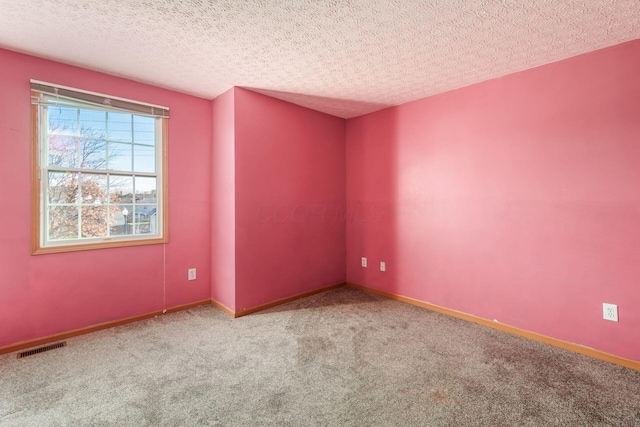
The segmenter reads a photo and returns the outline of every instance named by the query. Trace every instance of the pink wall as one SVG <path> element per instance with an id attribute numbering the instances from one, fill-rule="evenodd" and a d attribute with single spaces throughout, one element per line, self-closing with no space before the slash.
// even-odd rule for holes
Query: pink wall
<path id="1" fill-rule="evenodd" d="M 235 310 L 235 287 L 236 273 L 235 236 L 236 232 L 235 223 L 235 172 L 236 168 L 235 159 L 235 89 L 231 89 L 213 100 L 213 144 L 212 167 L 212 189 L 211 272 L 212 276 L 211 287 L 211 298 Z"/>
<path id="2" fill-rule="evenodd" d="M 351 215 L 347 227 L 347 280 L 451 308 L 640 361 L 640 167 L 640 40 L 610 48 L 353 119 L 347 122 L 347 202 Z M 620 323 L 602 320 L 602 302 L 619 304 Z M 370 268 L 360 268 L 360 256 L 369 256 Z M 378 261 L 388 261 L 387 273 L 379 272 Z"/>
<path id="3" fill-rule="evenodd" d="M 0 292 L 0 346 L 209 298 L 239 310 L 347 280 L 451 308 L 640 361 L 638 334 L 640 295 L 640 138 L 640 41 L 636 41 L 346 121 L 235 87 L 212 102 L 139 83 L 0 49 Z M 30 130 L 29 82 L 31 78 L 171 107 L 169 144 L 170 244 L 35 256 L 29 252 Z M 602 301 L 619 304 L 620 323 L 602 321 Z M 198 267 L 198 280 L 187 282 L 187 268 Z M 368 256 L 369 268 L 360 268 L 360 256 Z M 378 269 L 379 261 L 388 262 L 385 274 Z"/>
<path id="4" fill-rule="evenodd" d="M 343 282 L 345 277 L 345 223 L 340 217 L 345 201 L 345 120 L 334 117 L 246 90 L 235 88 L 236 140 L 236 309 L 240 310 L 304 292 Z"/>
<path id="5" fill-rule="evenodd" d="M 210 171 L 211 145 L 211 105 L 209 101 L 98 73 L 0 49 L 0 199 L 2 204 L 0 210 L 0 347 L 22 341 L 209 298 L 210 294 L 210 221 L 211 199 Z M 30 78 L 170 107 L 171 114 L 169 132 L 169 174 L 170 244 L 34 256 L 30 256 Z M 190 266 L 198 268 L 198 279 L 194 282 L 187 282 L 187 270 Z M 163 261 L 166 248 L 166 275 Z M 163 289 L 166 278 L 166 303 Z"/>

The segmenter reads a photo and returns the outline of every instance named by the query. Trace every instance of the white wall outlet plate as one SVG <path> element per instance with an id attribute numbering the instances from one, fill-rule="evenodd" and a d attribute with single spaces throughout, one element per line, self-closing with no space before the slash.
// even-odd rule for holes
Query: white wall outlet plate
<path id="1" fill-rule="evenodd" d="M 618 306 L 615 304 L 603 303 L 603 319 L 618 322 Z"/>
<path id="2" fill-rule="evenodd" d="M 380 263 L 380 271 L 385 272 L 386 270 L 386 263 L 382 261 Z"/>
<path id="3" fill-rule="evenodd" d="M 362 257 L 361 260 L 361 266 L 363 267 L 367 267 L 367 259 L 366 257 Z"/>
<path id="4" fill-rule="evenodd" d="M 188 270 L 188 280 L 196 280 L 196 268 L 192 268 Z"/>

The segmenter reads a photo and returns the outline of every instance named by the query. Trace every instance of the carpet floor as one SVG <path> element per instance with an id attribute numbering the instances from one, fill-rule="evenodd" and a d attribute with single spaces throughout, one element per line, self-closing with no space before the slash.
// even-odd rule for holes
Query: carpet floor
<path id="1" fill-rule="evenodd" d="M 66 347 L 17 360 L 16 353 L 0 356 L 0 426 L 253 426 L 260 425 L 295 426 L 526 426 L 640 426 L 640 372 L 601 361 L 350 288 L 343 287 L 234 320 L 210 305 L 69 339 Z"/>

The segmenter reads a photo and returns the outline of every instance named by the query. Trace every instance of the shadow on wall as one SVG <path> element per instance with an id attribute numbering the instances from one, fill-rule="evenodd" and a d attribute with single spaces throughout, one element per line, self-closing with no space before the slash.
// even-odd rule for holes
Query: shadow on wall
<path id="1" fill-rule="evenodd" d="M 345 217 L 347 232 L 347 282 L 359 284 L 395 293 L 398 281 L 397 244 L 397 224 L 400 204 L 397 193 L 398 161 L 397 144 L 393 143 L 398 136 L 397 108 L 390 108 L 372 114 L 347 121 L 347 199 Z M 366 257 L 366 268 L 362 259 Z"/>
<path id="2" fill-rule="evenodd" d="M 345 225 L 339 214 L 345 199 L 345 120 L 245 89 L 235 88 L 235 195 L 236 311 L 247 309 L 281 299 L 344 282 L 345 276 Z"/>

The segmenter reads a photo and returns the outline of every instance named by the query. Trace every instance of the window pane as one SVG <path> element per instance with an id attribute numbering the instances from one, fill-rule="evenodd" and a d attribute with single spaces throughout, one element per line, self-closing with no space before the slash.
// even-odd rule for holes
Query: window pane
<path id="1" fill-rule="evenodd" d="M 89 206 L 81 208 L 81 223 L 82 237 L 101 237 L 106 236 L 107 224 L 107 206 Z"/>
<path id="2" fill-rule="evenodd" d="M 47 107 L 47 112 L 49 120 L 48 127 L 50 133 L 67 134 L 77 134 L 78 110 L 74 108 L 66 108 L 51 106 Z"/>
<path id="3" fill-rule="evenodd" d="M 38 169 L 38 182 L 43 185 L 33 185 L 32 199 L 40 201 L 40 209 L 34 215 L 33 222 L 41 226 L 32 252 L 36 254 L 88 248 L 73 248 L 89 241 L 98 242 L 96 247 L 113 247 L 127 245 L 130 240 L 137 242 L 162 235 L 165 225 L 158 218 L 165 218 L 160 201 L 165 197 L 157 193 L 163 189 L 164 146 L 161 142 L 166 119 L 150 117 L 133 106 L 129 109 L 113 109 L 108 105 L 91 104 L 88 97 L 80 92 L 76 94 L 71 90 L 59 97 L 32 83 L 32 93 L 44 102 L 36 107 L 38 114 L 32 114 L 32 128 L 41 133 L 39 139 L 33 141 L 34 164 Z"/>
<path id="4" fill-rule="evenodd" d="M 155 147 L 147 146 L 134 145 L 134 171 L 138 172 L 142 172 L 155 173 Z"/>
<path id="5" fill-rule="evenodd" d="M 156 196 L 157 192 L 156 183 L 156 178 L 150 177 L 135 177 L 135 200 L 136 204 L 155 204 L 157 201 Z"/>
<path id="6" fill-rule="evenodd" d="M 108 192 L 107 185 L 107 175 L 82 174 L 81 177 L 81 184 L 82 204 L 94 204 L 99 205 L 107 203 L 107 196 Z"/>
<path id="7" fill-rule="evenodd" d="M 109 180 L 109 199 L 111 203 L 133 203 L 133 177 L 125 177 L 114 175 L 110 175 Z"/>
<path id="8" fill-rule="evenodd" d="M 94 110 L 80 110 L 80 135 L 86 138 L 97 139 L 106 139 L 106 112 Z"/>
<path id="9" fill-rule="evenodd" d="M 155 234 L 157 231 L 157 210 L 156 206 L 136 206 L 136 212 L 134 226 L 134 230 L 135 234 Z"/>
<path id="10" fill-rule="evenodd" d="M 49 172 L 48 177 L 48 184 L 49 188 L 48 195 L 49 204 L 74 204 L 77 202 L 79 177 L 77 173 L 59 172 Z"/>
<path id="11" fill-rule="evenodd" d="M 80 167 L 90 169 L 105 169 L 107 161 L 106 158 L 106 142 L 101 140 L 85 139 L 80 139 Z"/>
<path id="12" fill-rule="evenodd" d="M 156 119 L 152 117 L 140 116 L 133 116 L 134 142 L 138 144 L 155 145 L 156 140 L 155 137 L 155 127 Z"/>
<path id="13" fill-rule="evenodd" d="M 109 164 L 108 169 L 112 170 L 127 171 L 132 171 L 132 151 L 133 147 L 131 144 L 115 143 L 108 143 L 108 162 Z"/>
<path id="14" fill-rule="evenodd" d="M 110 236 L 120 236 L 132 234 L 132 231 L 133 205 L 112 205 L 108 208 L 110 209 Z"/>
<path id="15" fill-rule="evenodd" d="M 50 166 L 61 167 L 70 167 L 74 168 L 78 167 L 78 138 L 62 135 L 50 135 L 48 137 L 48 161 Z"/>
<path id="16" fill-rule="evenodd" d="M 49 226 L 48 228 L 50 240 L 67 239 L 74 239 L 78 238 L 78 208 L 73 206 L 69 207 L 65 206 L 55 206 L 49 208 Z"/>
<path id="17" fill-rule="evenodd" d="M 116 113 L 108 112 L 108 136 L 109 140 L 132 142 L 132 115 L 124 113 Z"/>

